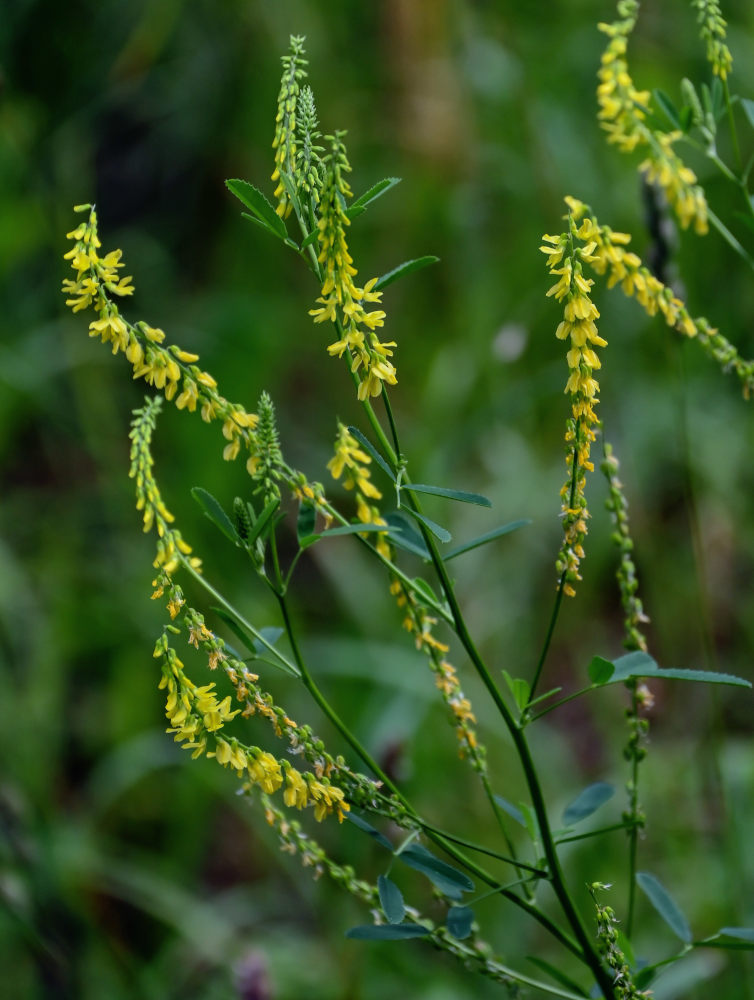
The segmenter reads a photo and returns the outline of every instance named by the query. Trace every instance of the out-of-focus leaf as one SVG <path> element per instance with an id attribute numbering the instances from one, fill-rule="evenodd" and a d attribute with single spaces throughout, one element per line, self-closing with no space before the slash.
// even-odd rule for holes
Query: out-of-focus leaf
<path id="1" fill-rule="evenodd" d="M 564 810 L 562 820 L 566 826 L 571 826 L 590 816 L 613 796 L 615 789 L 611 784 L 604 782 L 596 782 L 586 787 Z"/>
<path id="2" fill-rule="evenodd" d="M 636 882 L 649 899 L 653 906 L 662 918 L 679 938 L 688 945 L 692 940 L 692 934 L 690 926 L 685 916 L 665 888 L 653 874 L 645 872 L 636 872 Z"/>
<path id="3" fill-rule="evenodd" d="M 411 844 L 402 851 L 396 855 L 397 859 L 412 868 L 423 873 L 443 893 L 453 899 L 459 899 L 463 892 L 473 891 L 474 883 L 462 872 L 438 858 L 425 848 L 416 844 Z"/>
<path id="4" fill-rule="evenodd" d="M 463 940 L 471 934 L 472 926 L 474 919 L 474 912 L 469 906 L 452 906 L 448 912 L 446 920 L 446 925 L 449 932 L 458 940 Z"/>
<path id="5" fill-rule="evenodd" d="M 405 915 L 405 906 L 403 897 L 397 885 L 388 877 L 382 874 L 378 876 L 378 889 L 381 905 L 385 916 L 391 924 L 396 925 L 401 923 Z"/>
<path id="6" fill-rule="evenodd" d="M 194 499 L 202 508 L 206 517 L 230 540 L 238 546 L 242 544 L 237 530 L 217 499 L 206 490 L 200 487 L 193 487 L 190 492 Z"/>
<path id="7" fill-rule="evenodd" d="M 393 846 L 387 838 L 374 827 L 360 816 L 356 815 L 353 811 L 349 811 L 346 815 L 346 819 L 358 828 L 365 832 L 381 846 L 392 852 Z"/>
<path id="8" fill-rule="evenodd" d="M 402 923 L 400 924 L 374 925 L 363 925 L 355 927 L 346 932 L 346 937 L 351 939 L 379 941 L 395 941 L 426 936 L 432 932 L 429 928 L 416 924 Z"/>
<path id="9" fill-rule="evenodd" d="M 449 561 L 457 556 L 481 546 L 531 523 L 530 519 L 521 519 L 507 524 L 493 530 L 483 535 L 479 536 L 452 549 L 443 556 L 444 561 Z"/>

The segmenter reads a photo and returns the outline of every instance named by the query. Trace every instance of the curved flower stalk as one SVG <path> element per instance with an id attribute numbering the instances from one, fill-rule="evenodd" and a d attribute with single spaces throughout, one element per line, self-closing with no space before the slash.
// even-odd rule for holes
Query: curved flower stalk
<path id="1" fill-rule="evenodd" d="M 695 339 L 703 351 L 715 360 L 725 372 L 733 370 L 741 382 L 744 397 L 748 399 L 754 389 L 754 360 L 743 360 L 736 348 L 703 317 L 691 317 L 685 304 L 674 292 L 655 277 L 636 254 L 626 248 L 631 239 L 628 234 L 613 231 L 610 227 L 601 225 L 588 204 L 569 196 L 565 200 L 573 220 L 580 223 L 576 231 L 578 239 L 596 244 L 588 262 L 597 274 L 606 275 L 608 288 L 618 285 L 627 296 L 635 299 L 649 316 L 662 315 L 668 325 L 688 338 Z"/>
<path id="2" fill-rule="evenodd" d="M 447 708 L 459 742 L 459 757 L 468 758 L 474 770 L 482 776 L 487 774 L 486 749 L 479 743 L 476 731 L 476 718 L 471 703 L 463 691 L 455 668 L 446 658 L 449 649 L 448 645 L 438 640 L 431 632 L 437 621 L 415 595 L 406 588 L 400 580 L 394 577 L 390 587 L 391 593 L 395 596 L 398 607 L 404 611 L 403 627 L 414 637 L 416 648 L 425 654 L 435 679 L 435 683 Z"/>
<path id="3" fill-rule="evenodd" d="M 673 148 L 682 135 L 680 131 L 666 132 L 650 128 L 646 122 L 651 106 L 650 93 L 636 88 L 629 72 L 626 56 L 628 39 L 636 23 L 639 7 L 638 0 L 619 0 L 617 7 L 619 19 L 611 23 L 599 23 L 598 28 L 609 37 L 609 43 L 602 56 L 597 93 L 599 106 L 598 119 L 608 135 L 608 142 L 615 144 L 623 152 L 631 152 L 638 148 L 645 149 L 646 157 L 638 167 L 650 183 L 658 183 L 673 207 L 683 229 L 693 223 L 696 232 L 703 236 L 708 230 L 708 212 L 706 198 L 694 172 L 685 165 Z"/>
<path id="4" fill-rule="evenodd" d="M 581 580 L 579 566 L 585 554 L 583 544 L 586 537 L 589 514 L 585 492 L 586 472 L 595 468 L 589 454 L 600 425 L 595 410 L 599 385 L 593 374 L 602 364 L 594 348 L 606 346 L 607 342 L 598 333 L 595 321 L 600 315 L 590 296 L 593 280 L 583 277 L 583 263 L 591 261 L 596 244 L 591 242 L 581 248 L 575 245 L 575 227 L 571 222 L 571 230 L 558 236 L 544 235 L 545 246 L 539 248 L 547 255 L 550 274 L 559 276 L 559 280 L 546 293 L 564 304 L 564 318 L 555 331 L 559 340 L 569 339 L 570 349 L 567 354 L 569 376 L 565 389 L 571 400 L 571 416 L 567 421 L 565 439 L 568 477 L 561 491 L 564 539 L 556 565 L 566 596 L 575 596 L 575 583 Z"/>
<path id="5" fill-rule="evenodd" d="M 385 312 L 379 309 L 367 311 L 365 304 L 380 302 L 381 292 L 373 290 L 378 278 L 371 278 L 362 288 L 355 285 L 352 279 L 358 274 L 349 251 L 345 234 L 350 221 L 343 206 L 353 194 L 345 176 L 351 169 L 343 141 L 344 131 L 328 137 L 332 147 L 324 161 L 324 178 L 320 202 L 320 217 L 317 225 L 320 251 L 318 258 L 324 279 L 318 303 L 320 307 L 309 311 L 316 323 L 329 321 L 337 325 L 341 337 L 327 347 L 329 353 L 340 358 L 345 354 L 351 361 L 351 372 L 359 374 L 358 398 L 362 401 L 381 393 L 383 382 L 393 386 L 397 381 L 395 368 L 389 360 L 393 353 L 394 342 L 381 343 L 374 330 L 384 325 Z"/>
<path id="6" fill-rule="evenodd" d="M 129 436 L 132 442 L 130 456 L 131 462 L 129 477 L 135 480 L 137 500 L 137 510 L 143 511 L 143 526 L 146 533 L 156 526 L 158 535 L 157 553 L 153 566 L 168 575 L 174 573 L 180 565 L 183 557 L 189 557 L 192 551 L 191 547 L 182 537 L 180 532 L 171 526 L 174 521 L 174 517 L 163 501 L 152 470 L 151 440 L 162 401 L 159 396 L 145 402 L 145 406 L 134 411 L 134 418 Z M 188 563 L 195 571 L 200 572 L 201 560 L 192 556 Z M 178 609 L 169 604 L 170 615 L 174 618 Z"/>
<path id="7" fill-rule="evenodd" d="M 355 491 L 356 513 L 359 520 L 364 524 L 384 525 L 387 529 L 387 523 L 381 515 L 379 507 L 368 501 L 382 499 L 382 493 L 371 480 L 369 467 L 372 458 L 361 448 L 346 426 L 339 422 L 334 456 L 328 463 L 327 467 L 334 479 L 338 480 L 342 477 L 344 489 Z M 392 554 L 387 532 L 378 532 L 375 547 L 382 557 L 390 561 Z"/>
<path id="8" fill-rule="evenodd" d="M 698 10 L 698 22 L 700 26 L 700 36 L 707 46 L 706 54 L 715 75 L 725 81 L 732 67 L 733 59 L 725 41 L 727 24 L 721 13 L 719 0 L 691 0 L 692 6 Z"/>
<path id="9" fill-rule="evenodd" d="M 142 321 L 132 325 L 121 313 L 112 296 L 125 296 L 134 293 L 130 278 L 117 278 L 117 269 L 122 267 L 121 250 L 114 250 L 100 258 L 97 253 L 99 243 L 96 211 L 92 205 L 76 206 L 75 211 L 88 213 L 88 219 L 67 235 L 76 242 L 74 247 L 64 255 L 76 273 L 76 280 L 65 279 L 62 290 L 69 296 L 65 302 L 76 312 L 92 306 L 100 317 L 90 323 L 90 337 L 100 336 L 102 343 L 111 344 L 113 355 L 121 350 L 132 365 L 134 378 L 144 378 L 147 383 L 162 391 L 168 401 L 174 400 L 178 409 L 199 410 L 204 421 L 222 420 L 222 434 L 228 442 L 223 453 L 225 461 L 237 458 L 243 444 L 251 454 L 247 464 L 250 474 L 254 468 L 257 444 L 254 432 L 258 418 L 238 404 L 231 403 L 218 393 L 215 379 L 196 365 L 198 355 L 187 352 L 176 345 L 163 347 L 165 332 Z"/>
<path id="10" fill-rule="evenodd" d="M 297 133 L 297 108 L 301 82 L 306 76 L 305 68 L 308 62 L 303 56 L 304 36 L 290 36 L 290 52 L 282 57 L 283 70 L 279 92 L 273 148 L 275 152 L 275 167 L 271 179 L 278 182 L 275 192 L 275 198 L 279 201 L 275 212 L 283 218 L 291 214 L 292 202 L 284 180 L 284 175 L 293 175 L 297 161 L 296 137 Z"/>

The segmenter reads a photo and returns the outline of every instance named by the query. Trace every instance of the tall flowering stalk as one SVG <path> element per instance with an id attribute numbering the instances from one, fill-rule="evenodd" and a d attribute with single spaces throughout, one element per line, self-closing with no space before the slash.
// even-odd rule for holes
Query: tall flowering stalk
<path id="1" fill-rule="evenodd" d="M 76 274 L 63 285 L 73 311 L 95 308 L 89 332 L 128 357 L 134 373 L 162 393 L 134 414 L 131 470 L 145 529 L 158 529 L 153 599 L 165 601 L 168 618 L 155 645 L 169 734 L 194 757 L 209 758 L 237 777 L 240 794 L 259 801 L 283 851 L 296 855 L 316 875 L 326 875 L 373 909 L 373 922 L 347 932 L 365 940 L 420 937 L 512 991 L 522 987 L 570 999 L 599 993 L 607 1000 L 643 997 L 618 938 L 615 913 L 597 904 L 598 942 L 589 931 L 563 868 L 560 844 L 573 839 L 554 827 L 526 730 L 539 718 L 584 690 L 551 702 L 558 689 L 534 696 L 564 593 L 573 597 L 580 575 L 589 515 L 585 487 L 598 432 L 600 348 L 605 347 L 586 266 L 638 302 L 737 372 L 747 392 L 754 381 L 754 370 L 703 318 L 692 319 L 684 303 L 628 250 L 629 237 L 601 225 L 586 204 L 570 198 L 566 232 L 543 238 L 555 297 L 564 312 L 555 334 L 567 347 L 569 413 L 565 436 L 568 478 L 561 492 L 563 536 L 557 563 L 560 582 L 550 625 L 532 682 L 504 673 L 510 694 L 504 694 L 469 631 L 448 566 L 448 560 L 499 537 L 511 524 L 448 551 L 449 532 L 423 514 L 420 495 L 489 506 L 477 493 L 412 483 L 385 387 L 397 384 L 391 347 L 377 336 L 385 320 L 378 278 L 358 286 L 346 234 L 359 209 L 396 183 L 382 180 L 353 204 L 343 131 L 330 134 L 327 154 L 321 147 L 313 95 L 305 80 L 304 40 L 294 36 L 283 66 L 274 144 L 277 207 L 247 181 L 228 183 L 261 225 L 307 261 L 321 288 L 313 320 L 333 323 L 337 338 L 327 351 L 347 361 L 378 448 L 360 431 L 340 425 L 329 470 L 355 499 L 355 512 L 346 515 L 327 499 L 323 486 L 286 463 L 271 398 L 262 392 L 255 414 L 221 396 L 214 378 L 196 366 L 197 356 L 165 343 L 164 331 L 122 317 L 118 302 L 133 291 L 130 279 L 119 277 L 120 251 L 100 256 L 95 212 L 70 234 L 75 246 L 67 255 Z M 333 534 L 348 536 L 381 563 L 414 645 L 428 664 L 458 740 L 459 753 L 478 777 L 503 836 L 503 847 L 439 828 L 422 813 L 332 704 L 319 682 L 318 662 L 307 654 L 289 597 L 299 560 Z M 255 582 L 275 603 L 281 628 L 258 629 L 208 580 L 176 526 L 154 478 L 151 440 L 162 397 L 223 427 L 225 460 L 246 453 L 249 496 L 234 497 L 230 518 L 220 502 L 199 487 L 192 491 L 211 521 L 250 564 Z M 636 785 L 652 695 L 639 680 L 658 667 L 647 655 L 625 499 L 611 447 L 605 444 L 603 465 L 620 562 L 618 575 L 629 656 L 612 662 L 596 656 L 589 668 L 592 692 L 620 670 L 632 693 L 626 756 L 632 764 L 628 808 L 621 822 L 585 836 L 623 827 L 630 836 L 630 872 L 633 877 L 642 815 Z M 650 167 L 670 163 L 664 183 L 682 217 L 703 214 L 674 183 L 692 183 L 672 159 L 672 139 L 647 133 L 642 94 L 634 89 L 623 57 L 638 5 L 622 0 L 601 79 L 604 124 L 621 149 L 649 145 Z M 580 964 L 584 981 L 572 985 L 555 969 L 556 987 L 505 965 L 479 935 L 475 905 L 489 895 L 513 905 Z M 304 830 L 307 812 L 317 823 L 330 817 L 368 835 L 389 860 L 375 884 L 358 878 Z M 466 673 L 474 669 L 518 759 L 528 798 L 517 807 L 496 793 L 507 779 L 507 768 L 492 768 L 479 734 L 484 715 L 471 707 Z M 304 687 L 341 741 L 366 767 L 363 775 L 277 702 L 267 678 L 268 668 L 279 668 Z M 213 600 L 213 610 L 247 651 L 240 654 L 210 626 L 174 579 L 178 568 Z M 522 862 L 505 830 L 503 810 L 525 824 L 536 863 Z M 438 591 L 403 567 L 403 549 L 429 564 Z M 391 479 L 399 512 L 393 516 L 371 475 L 378 466 Z M 431 918 L 404 897 L 392 869 L 410 892 L 432 889 Z M 714 3 L 704 5 L 706 29 L 720 40 Z M 298 512 L 295 531 L 281 539 L 289 502 Z M 382 285 L 422 265 L 412 260 L 387 273 Z M 546 909 L 539 905 L 535 885 L 542 880 L 552 892 Z M 438 637 L 440 624 L 456 637 L 461 657 L 449 659 L 451 636 Z M 289 235 L 285 220 L 292 215 L 301 230 L 300 245 Z M 381 395 L 389 438 L 370 401 Z M 630 892 L 628 928 L 633 920 L 634 891 Z M 196 676 L 193 660 L 213 676 Z M 366 817 L 387 822 L 383 833 Z"/>
<path id="2" fill-rule="evenodd" d="M 575 583 L 582 579 L 578 568 L 585 554 L 583 544 L 587 534 L 588 508 L 585 492 L 586 473 L 595 467 L 591 459 L 591 447 L 596 438 L 600 424 L 596 414 L 599 385 L 593 374 L 602 366 L 595 348 L 606 346 L 607 341 L 599 335 L 596 324 L 600 314 L 590 296 L 594 280 L 583 276 L 583 264 L 592 261 L 596 243 L 577 246 L 574 224 L 569 217 L 569 231 L 557 236 L 544 235 L 545 246 L 539 248 L 547 255 L 550 274 L 558 277 L 558 281 L 548 290 L 547 295 L 564 304 L 564 317 L 556 329 L 556 338 L 570 342 L 567 357 L 569 375 L 564 392 L 571 397 L 571 415 L 566 424 L 565 442 L 568 477 L 561 491 L 564 539 L 556 565 L 563 582 L 563 592 L 568 596 L 575 596 Z"/>
<path id="3" fill-rule="evenodd" d="M 646 153 L 639 169 L 650 183 L 657 182 L 674 209 L 683 229 L 692 223 L 700 236 L 708 231 L 708 212 L 706 198 L 694 172 L 684 164 L 673 147 L 682 136 L 680 131 L 666 132 L 647 126 L 647 117 L 651 110 L 650 92 L 637 90 L 629 72 L 626 54 L 630 35 L 635 26 L 639 9 L 638 0 L 619 0 L 617 5 L 618 19 L 610 23 L 599 23 L 599 29 L 608 36 L 609 41 L 601 59 L 597 92 L 599 107 L 598 118 L 611 143 L 615 144 L 623 152 L 631 152 L 638 148 Z"/>
<path id="4" fill-rule="evenodd" d="M 316 324 L 329 321 L 335 324 L 340 334 L 339 339 L 328 346 L 329 353 L 340 358 L 346 355 L 351 362 L 351 371 L 359 376 L 358 397 L 362 401 L 381 394 L 383 382 L 393 386 L 397 382 L 396 369 L 390 361 L 396 342 L 381 342 L 375 331 L 384 325 L 385 312 L 380 309 L 367 310 L 364 305 L 380 302 L 382 293 L 374 289 L 378 278 L 372 278 L 361 287 L 355 285 L 353 279 L 358 274 L 348 249 L 346 232 L 351 223 L 344 207 L 352 192 L 345 175 L 351 170 L 343 140 L 344 132 L 338 132 L 328 138 L 332 146 L 324 162 L 324 178 L 320 201 L 320 218 L 318 224 L 319 262 L 322 266 L 323 282 L 317 308 L 310 310 Z"/>

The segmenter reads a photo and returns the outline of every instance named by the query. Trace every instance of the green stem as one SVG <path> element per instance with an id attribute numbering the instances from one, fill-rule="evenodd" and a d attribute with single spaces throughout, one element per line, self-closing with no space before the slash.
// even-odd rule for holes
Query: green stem
<path id="1" fill-rule="evenodd" d="M 256 629 L 200 574 L 191 566 L 189 560 L 181 554 L 179 555 L 183 566 L 198 583 L 232 615 L 257 641 L 267 649 L 286 670 L 296 676 L 301 676 L 299 668 L 289 660 Z"/>
<path id="2" fill-rule="evenodd" d="M 584 833 L 567 837 L 559 837 L 557 841 L 558 845 L 586 839 L 614 831 L 630 829 L 631 824 L 626 822 L 621 822 Z"/>
<path id="3" fill-rule="evenodd" d="M 727 79 L 723 80 L 723 90 L 733 150 L 735 159 L 739 173 L 741 173 L 742 167 L 742 162 L 736 127 L 733 112 L 732 104 Z"/>
<path id="4" fill-rule="evenodd" d="M 588 965 L 606 998 L 614 997 L 613 984 L 581 920 L 568 891 L 552 836 L 543 795 L 534 763 L 522 728 L 517 724 L 478 651 L 468 631 L 444 563 L 439 554 L 433 536 L 419 521 L 420 527 L 454 619 L 456 632 L 505 723 L 517 750 L 538 822 L 553 889 L 583 953 L 583 961 Z"/>
<path id="5" fill-rule="evenodd" d="M 563 599 L 566 571 L 564 570 L 561 575 L 558 586 L 552 612 L 540 655 L 531 685 L 529 697 L 527 705 L 531 703 L 541 676 L 544 665 L 551 643 Z M 534 716 L 535 719 L 540 716 Z"/>
<path id="6" fill-rule="evenodd" d="M 562 603 L 566 578 L 567 569 L 563 569 L 560 577 L 552 612 L 540 655 L 531 685 L 528 702 L 527 704 L 531 703 L 541 676 L 545 661 L 549 650 Z M 578 470 L 578 447 L 574 446 L 571 461 L 572 472 L 569 499 L 569 508 L 572 508 L 576 491 L 576 486 Z"/>
<path id="7" fill-rule="evenodd" d="M 444 830 L 422 821 L 422 830 L 434 833 L 451 842 L 504 862 L 531 873 L 539 878 L 545 879 L 549 877 L 547 871 L 525 863 L 514 857 L 507 856 Z"/>
<path id="8" fill-rule="evenodd" d="M 636 873 L 638 846 L 639 825 L 635 821 L 638 808 L 638 786 L 639 764 L 638 757 L 635 753 L 632 760 L 631 777 L 631 788 L 629 804 L 629 812 L 634 821 L 629 831 L 629 860 L 628 883 L 628 897 L 626 927 L 626 934 L 630 939 L 633 928 L 636 894 Z M 635 688 L 632 693 L 633 705 L 632 710 L 635 714 L 637 709 Z"/>
<path id="9" fill-rule="evenodd" d="M 300 675 L 306 687 L 319 707 L 351 747 L 405 808 L 413 820 L 425 829 L 428 837 L 468 870 L 490 886 L 495 886 L 503 896 L 525 911 L 544 927 L 562 944 L 580 959 L 585 960 L 577 943 L 534 905 L 510 890 L 505 889 L 487 872 L 455 847 L 452 842 L 423 823 L 409 802 L 357 738 L 340 718 L 319 689 L 306 664 L 297 641 L 285 596 L 277 594 L 286 630 Z"/>

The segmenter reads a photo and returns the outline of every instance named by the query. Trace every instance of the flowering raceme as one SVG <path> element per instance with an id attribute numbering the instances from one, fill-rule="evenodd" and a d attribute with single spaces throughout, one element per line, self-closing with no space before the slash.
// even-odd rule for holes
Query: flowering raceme
<path id="1" fill-rule="evenodd" d="M 587 533 L 588 508 L 585 493 L 585 473 L 595 468 L 589 454 L 599 426 L 595 410 L 599 385 L 592 373 L 602 365 L 594 348 L 606 346 L 606 341 L 599 336 L 595 322 L 599 313 L 590 296 L 593 280 L 583 277 L 583 263 L 591 261 L 596 245 L 593 241 L 582 247 L 575 246 L 574 226 L 571 222 L 571 230 L 558 236 L 544 235 L 545 246 L 539 248 L 547 255 L 550 273 L 560 278 L 546 293 L 564 304 L 564 318 L 555 331 L 559 340 L 569 339 L 570 348 L 567 354 L 569 377 L 564 391 L 571 396 L 571 416 L 567 422 L 565 438 L 569 476 L 561 491 L 564 540 L 557 562 L 558 573 L 562 575 L 564 594 L 575 596 L 574 583 L 580 580 L 579 565 L 584 555 L 583 543 Z"/>
<path id="2" fill-rule="evenodd" d="M 639 167 L 650 183 L 655 182 L 661 187 L 677 215 L 682 227 L 686 228 L 693 222 L 696 232 L 703 236 L 708 230 L 708 214 L 706 198 L 694 172 L 683 163 L 673 147 L 683 133 L 677 131 L 667 132 L 650 128 L 645 122 L 651 107 L 650 92 L 637 90 L 629 73 L 626 57 L 628 39 L 635 25 L 639 7 L 637 0 L 619 0 L 617 7 L 620 19 L 609 24 L 601 23 L 597 27 L 611 39 L 601 58 L 597 95 L 599 106 L 598 119 L 608 135 L 608 142 L 615 144 L 623 153 L 646 147 L 646 157 Z"/>
<path id="3" fill-rule="evenodd" d="M 215 379 L 196 365 L 198 355 L 183 350 L 175 344 L 163 348 L 165 332 L 142 321 L 132 325 L 121 313 L 112 296 L 123 297 L 134 293 L 130 277 L 118 278 L 117 270 L 123 267 L 120 250 L 113 250 L 101 258 L 96 254 L 100 246 L 96 211 L 92 205 L 75 206 L 75 211 L 88 213 L 88 220 L 66 235 L 75 241 L 74 247 L 64 255 L 76 273 L 76 280 L 64 279 L 62 290 L 68 296 L 66 303 L 75 313 L 92 305 L 99 317 L 90 323 L 89 335 L 111 345 L 113 354 L 121 351 L 132 365 L 134 378 L 141 378 L 162 392 L 167 400 L 174 400 L 178 409 L 199 410 L 205 423 L 220 418 L 223 422 L 223 434 L 228 442 L 223 453 L 226 461 L 237 457 L 243 443 L 251 454 L 246 466 L 252 474 L 258 448 L 254 432 L 258 419 L 256 414 L 246 412 L 242 406 L 231 403 L 218 393 Z"/>
<path id="4" fill-rule="evenodd" d="M 329 321 L 337 325 L 341 338 L 328 346 L 329 354 L 340 357 L 348 353 L 352 372 L 361 371 L 357 397 L 361 400 L 381 394 L 383 382 L 393 386 L 397 381 L 395 369 L 390 360 L 395 342 L 381 343 L 374 330 L 384 325 L 385 312 L 379 309 L 368 311 L 363 307 L 367 303 L 379 303 L 382 293 L 374 289 L 378 279 L 372 278 L 361 288 L 354 285 L 353 279 L 357 273 L 344 235 L 350 222 L 343 205 L 353 195 L 345 176 L 350 170 L 341 131 L 330 137 L 331 150 L 324 162 L 324 179 L 320 200 L 321 215 L 318 222 L 319 260 L 324 278 L 318 302 L 320 307 L 309 311 L 316 323 Z"/>

